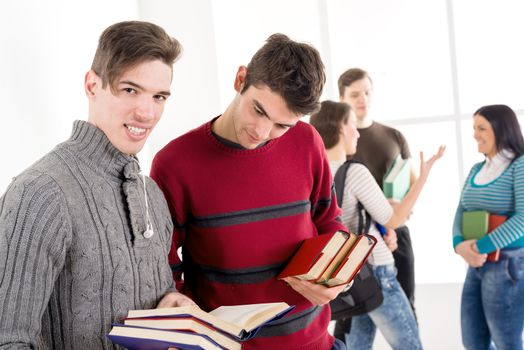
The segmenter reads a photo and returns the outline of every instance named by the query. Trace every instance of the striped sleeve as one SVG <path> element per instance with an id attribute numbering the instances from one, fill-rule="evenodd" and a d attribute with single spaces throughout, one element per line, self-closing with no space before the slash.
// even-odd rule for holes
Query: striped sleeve
<path id="1" fill-rule="evenodd" d="M 524 157 L 521 157 L 514 161 L 514 165 L 512 168 L 512 183 L 515 205 L 513 214 L 507 221 L 492 232 L 481 239 L 477 243 L 478 248 L 480 253 L 487 253 L 499 248 L 503 248 L 524 237 Z M 493 194 L 494 197 L 501 195 L 501 191 L 495 190 Z M 504 183 L 500 182 L 501 187 Z"/>
<path id="2" fill-rule="evenodd" d="M 453 248 L 455 249 L 457 245 L 464 241 L 464 240 L 461 227 L 462 227 L 462 219 L 464 211 L 464 209 L 461 203 L 459 201 L 459 203 L 456 210 L 453 225 L 453 233 L 452 237 L 453 241 Z"/>
<path id="3" fill-rule="evenodd" d="M 21 180 L 15 180 L 1 199 L 0 216 L 0 348 L 4 345 L 17 346 L 21 348 L 36 348 L 41 328 L 41 321 L 57 277 L 64 265 L 66 254 L 71 241 L 71 230 L 64 198 L 58 185 L 47 176 L 33 174 Z"/>
<path id="4" fill-rule="evenodd" d="M 372 219 L 380 224 L 384 224 L 390 220 L 393 214 L 393 209 L 386 198 L 370 172 L 366 167 L 360 164 L 353 164 L 349 169 L 346 181 L 346 185 L 348 189 L 364 207 L 370 215 Z"/>
<path id="5" fill-rule="evenodd" d="M 343 222 L 345 223 L 356 232 L 359 221 L 359 217 L 357 207 L 357 202 L 361 203 L 371 216 L 373 220 L 382 223 L 386 223 L 392 216 L 393 210 L 383 193 L 368 169 L 363 164 L 352 164 L 347 173 L 346 182 L 347 191 L 344 197 L 343 206 Z M 381 234 L 379 233 L 374 224 L 372 224 L 368 233 L 374 236 L 377 240 L 377 244 L 373 250 L 369 262 L 373 265 L 385 265 L 394 263 L 392 253 L 386 245 Z"/>

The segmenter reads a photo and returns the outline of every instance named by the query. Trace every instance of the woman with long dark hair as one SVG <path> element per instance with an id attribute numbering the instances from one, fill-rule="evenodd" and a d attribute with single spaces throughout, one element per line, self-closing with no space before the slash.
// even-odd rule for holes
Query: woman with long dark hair
<path id="1" fill-rule="evenodd" d="M 481 108 L 474 113 L 473 118 L 474 137 L 477 142 L 479 152 L 485 155 L 485 160 L 473 166 L 465 182 L 455 217 L 453 229 L 453 243 L 455 250 L 469 265 L 462 293 L 461 310 L 461 321 L 463 345 L 468 349 L 493 349 L 493 343 L 497 350 L 506 349 L 522 349 L 522 337 L 524 326 L 524 156 L 524 141 L 515 112 L 506 105 L 489 105 Z M 496 228 L 479 239 L 465 239 L 462 232 L 464 212 L 485 211 L 490 215 L 507 216 L 506 220 Z M 498 248 L 501 252 L 498 259 L 487 259 L 489 253 L 494 253 Z"/>

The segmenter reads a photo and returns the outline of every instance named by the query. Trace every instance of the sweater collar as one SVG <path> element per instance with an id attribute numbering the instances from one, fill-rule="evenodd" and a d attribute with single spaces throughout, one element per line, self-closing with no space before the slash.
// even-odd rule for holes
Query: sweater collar
<path id="1" fill-rule="evenodd" d="M 254 149 L 247 149 L 238 144 L 237 143 L 238 147 L 233 146 L 234 142 L 225 139 L 214 133 L 212 129 L 212 125 L 220 116 L 220 115 L 205 123 L 202 127 L 204 128 L 207 138 L 216 146 L 220 149 L 226 152 L 236 156 L 249 156 L 258 154 L 263 153 L 270 149 L 277 144 L 279 140 L 287 134 L 277 138 L 268 141 L 258 147 Z M 223 142 L 224 139 L 227 142 Z"/>
<path id="2" fill-rule="evenodd" d="M 500 151 L 491 159 L 487 157 L 486 158 L 486 166 L 490 167 L 497 166 L 505 166 L 509 165 L 515 156 L 513 152 L 508 149 L 504 149 Z"/>
<path id="3" fill-rule="evenodd" d="M 115 147 L 109 140 L 103 131 L 94 125 L 86 121 L 76 120 L 73 124 L 73 128 L 71 136 L 68 142 L 74 151 L 76 157 L 80 159 L 87 164 L 93 169 L 106 173 L 114 177 L 128 179 L 141 170 L 136 156 L 124 154 Z"/>

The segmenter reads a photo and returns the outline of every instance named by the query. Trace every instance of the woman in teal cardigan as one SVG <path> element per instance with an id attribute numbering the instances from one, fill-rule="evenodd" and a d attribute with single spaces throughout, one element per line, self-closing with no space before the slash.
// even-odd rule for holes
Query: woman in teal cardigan
<path id="1" fill-rule="evenodd" d="M 453 226 L 453 244 L 455 250 L 469 265 L 462 293 L 461 308 L 461 323 L 463 344 L 466 349 L 505 349 L 522 349 L 522 335 L 524 327 L 524 156 L 524 141 L 515 112 L 506 105 L 490 105 L 481 108 L 474 113 L 473 121 L 474 137 L 477 142 L 479 152 L 484 154 L 486 158 L 483 162 L 475 164 L 470 171 L 462 191 Z M 463 212 L 481 210 L 498 215 L 507 215 L 508 219 L 495 229 L 478 240 L 473 239 L 465 240 L 462 231 Z M 495 251 L 500 248 L 500 256 L 498 261 L 487 261 L 487 254 Z"/>

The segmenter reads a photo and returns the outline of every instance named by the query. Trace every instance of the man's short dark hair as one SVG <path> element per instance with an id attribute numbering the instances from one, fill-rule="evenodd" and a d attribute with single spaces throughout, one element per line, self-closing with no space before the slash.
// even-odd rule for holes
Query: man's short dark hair
<path id="1" fill-rule="evenodd" d="M 104 88 L 108 85 L 113 89 L 116 80 L 127 70 L 141 63 L 153 60 L 160 60 L 171 67 L 181 52 L 181 45 L 177 40 L 169 36 L 163 28 L 152 23 L 140 21 L 125 21 L 110 26 L 100 36 L 97 50 L 94 57 L 91 68 L 102 80 L 102 87 Z"/>
<path id="2" fill-rule="evenodd" d="M 372 81 L 368 73 L 364 70 L 360 68 L 351 68 L 342 73 L 338 80 L 339 96 L 344 96 L 345 88 L 348 87 L 356 81 L 366 78 L 368 78 L 372 84 Z"/>
<path id="3" fill-rule="evenodd" d="M 273 34 L 266 41 L 265 45 L 255 53 L 247 67 L 247 73 L 244 85 L 241 91 L 242 94 L 252 85 L 256 87 L 265 85 L 284 99 L 290 111 L 304 115 L 312 113 L 319 108 L 319 101 L 326 78 L 323 63 L 317 50 L 308 44 L 294 41 L 282 34 Z"/>
<path id="4" fill-rule="evenodd" d="M 340 132 L 342 125 L 347 124 L 349 119 L 351 108 L 347 103 L 336 102 L 327 100 L 322 102 L 320 110 L 310 117 L 310 123 L 319 133 L 324 143 L 325 149 L 330 149 L 338 144 L 342 133 Z"/>

